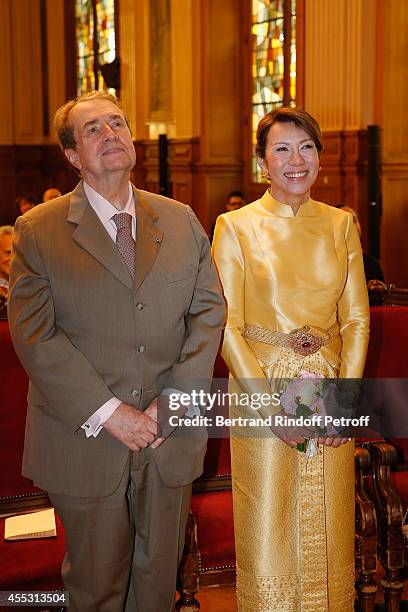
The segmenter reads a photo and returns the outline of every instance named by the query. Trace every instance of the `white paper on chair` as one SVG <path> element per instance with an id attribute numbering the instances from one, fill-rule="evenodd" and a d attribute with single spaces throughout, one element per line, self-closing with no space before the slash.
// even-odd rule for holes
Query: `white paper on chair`
<path id="1" fill-rule="evenodd" d="M 49 508 L 40 511 L 22 515 L 10 517 L 5 520 L 5 525 L 4 540 L 17 540 L 38 538 L 51 537 L 56 536 L 56 526 L 54 508 Z"/>

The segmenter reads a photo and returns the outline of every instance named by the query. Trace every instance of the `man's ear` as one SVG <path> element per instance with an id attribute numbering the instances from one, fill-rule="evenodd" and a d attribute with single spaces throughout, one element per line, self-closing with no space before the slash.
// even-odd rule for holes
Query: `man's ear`
<path id="1" fill-rule="evenodd" d="M 81 164 L 79 156 L 76 150 L 72 148 L 64 149 L 64 153 L 70 164 L 76 168 L 79 172 L 81 169 Z"/>

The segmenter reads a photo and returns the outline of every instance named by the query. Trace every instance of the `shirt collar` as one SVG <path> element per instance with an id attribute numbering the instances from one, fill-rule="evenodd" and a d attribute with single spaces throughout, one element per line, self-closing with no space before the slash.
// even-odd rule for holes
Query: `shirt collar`
<path id="1" fill-rule="evenodd" d="M 129 193 L 127 202 L 125 206 L 122 210 L 119 210 L 84 181 L 83 184 L 84 190 L 89 202 L 104 225 L 108 223 L 115 214 L 122 212 L 130 214 L 135 221 L 136 219 L 133 190 L 129 181 Z"/>
<path id="2" fill-rule="evenodd" d="M 316 202 L 310 198 L 304 203 L 300 207 L 296 215 L 294 214 L 290 205 L 282 203 L 271 196 L 271 195 L 268 189 L 260 199 L 261 205 L 270 212 L 277 215 L 277 216 L 293 218 L 300 217 L 306 217 L 315 216 L 318 212 Z"/>

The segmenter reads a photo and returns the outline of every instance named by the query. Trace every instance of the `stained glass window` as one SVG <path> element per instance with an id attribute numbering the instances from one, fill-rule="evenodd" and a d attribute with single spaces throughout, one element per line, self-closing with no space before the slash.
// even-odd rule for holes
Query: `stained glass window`
<path id="1" fill-rule="evenodd" d="M 261 118 L 268 112 L 279 106 L 287 105 L 296 106 L 296 0 L 252 0 L 252 22 L 251 26 L 252 50 L 252 143 L 253 147 L 252 164 L 253 181 L 258 182 L 262 180 L 255 156 L 256 134 L 258 124 Z"/>
<path id="2" fill-rule="evenodd" d="M 75 0 L 76 33 L 77 49 L 77 95 L 81 95 L 94 90 L 106 90 L 114 94 L 114 89 L 108 89 L 103 79 L 100 66 L 112 62 L 115 58 L 115 0 Z"/>

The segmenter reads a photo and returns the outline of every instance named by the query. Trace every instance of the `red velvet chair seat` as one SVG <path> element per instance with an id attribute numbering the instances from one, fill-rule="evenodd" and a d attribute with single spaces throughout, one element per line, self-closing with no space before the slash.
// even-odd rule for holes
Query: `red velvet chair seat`
<path id="1" fill-rule="evenodd" d="M 51 590 L 63 588 L 60 571 L 63 558 L 65 554 L 65 537 L 62 523 L 56 514 L 57 537 L 15 541 L 4 541 L 4 525 L 5 519 L 0 519 L 0 590 Z"/>
<path id="2" fill-rule="evenodd" d="M 230 442 L 229 438 L 210 438 L 208 442 L 204 465 L 203 478 L 214 478 L 228 476 L 232 475 L 231 474 Z"/>
<path id="3" fill-rule="evenodd" d="M 0 504 L 7 507 L 12 502 L 18 502 L 22 506 L 33 505 L 32 499 L 45 493 L 33 485 L 32 481 L 21 475 L 21 463 L 23 450 L 26 413 L 26 399 L 28 387 L 28 380 L 14 350 L 11 340 L 7 321 L 0 321 L 0 359 L 3 384 L 0 385 L 0 443 L 1 455 L 0 478 Z M 57 536 L 53 538 L 46 538 L 16 541 L 4 541 L 4 518 L 0 519 L 0 590 L 50 590 L 63 588 L 60 571 L 65 551 L 65 539 L 63 527 L 57 516 Z"/>
<path id="4" fill-rule="evenodd" d="M 231 491 L 214 491 L 206 493 L 198 493 L 193 495 L 191 507 L 193 513 L 197 520 L 198 530 L 198 540 L 201 557 L 201 570 L 205 571 L 213 569 L 219 569 L 227 567 L 235 567 L 235 551 L 233 525 L 233 512 Z"/>
<path id="5" fill-rule="evenodd" d="M 26 401 L 28 386 L 28 378 L 17 357 L 12 344 L 7 321 L 0 321 L 0 356 L 2 379 L 6 384 L 0 384 L 0 440 L 1 458 L 0 481 L 0 498 L 11 497 L 42 492 L 31 481 L 21 475 L 21 463 L 23 451 L 26 414 Z"/>
<path id="6" fill-rule="evenodd" d="M 391 472 L 391 477 L 395 487 L 401 499 L 403 506 L 404 512 L 408 509 L 408 472 L 401 471 Z"/>
<path id="7" fill-rule="evenodd" d="M 408 368 L 406 356 L 406 349 L 408 341 L 408 306 L 378 306 L 370 308 L 370 323 L 371 333 L 364 374 L 364 378 L 407 378 L 407 372 Z"/>
<path id="8" fill-rule="evenodd" d="M 408 438 L 392 438 L 387 441 L 394 446 L 397 452 L 397 462 L 400 466 L 408 471 Z M 407 399 L 407 405 L 408 403 L 408 397 Z"/>

